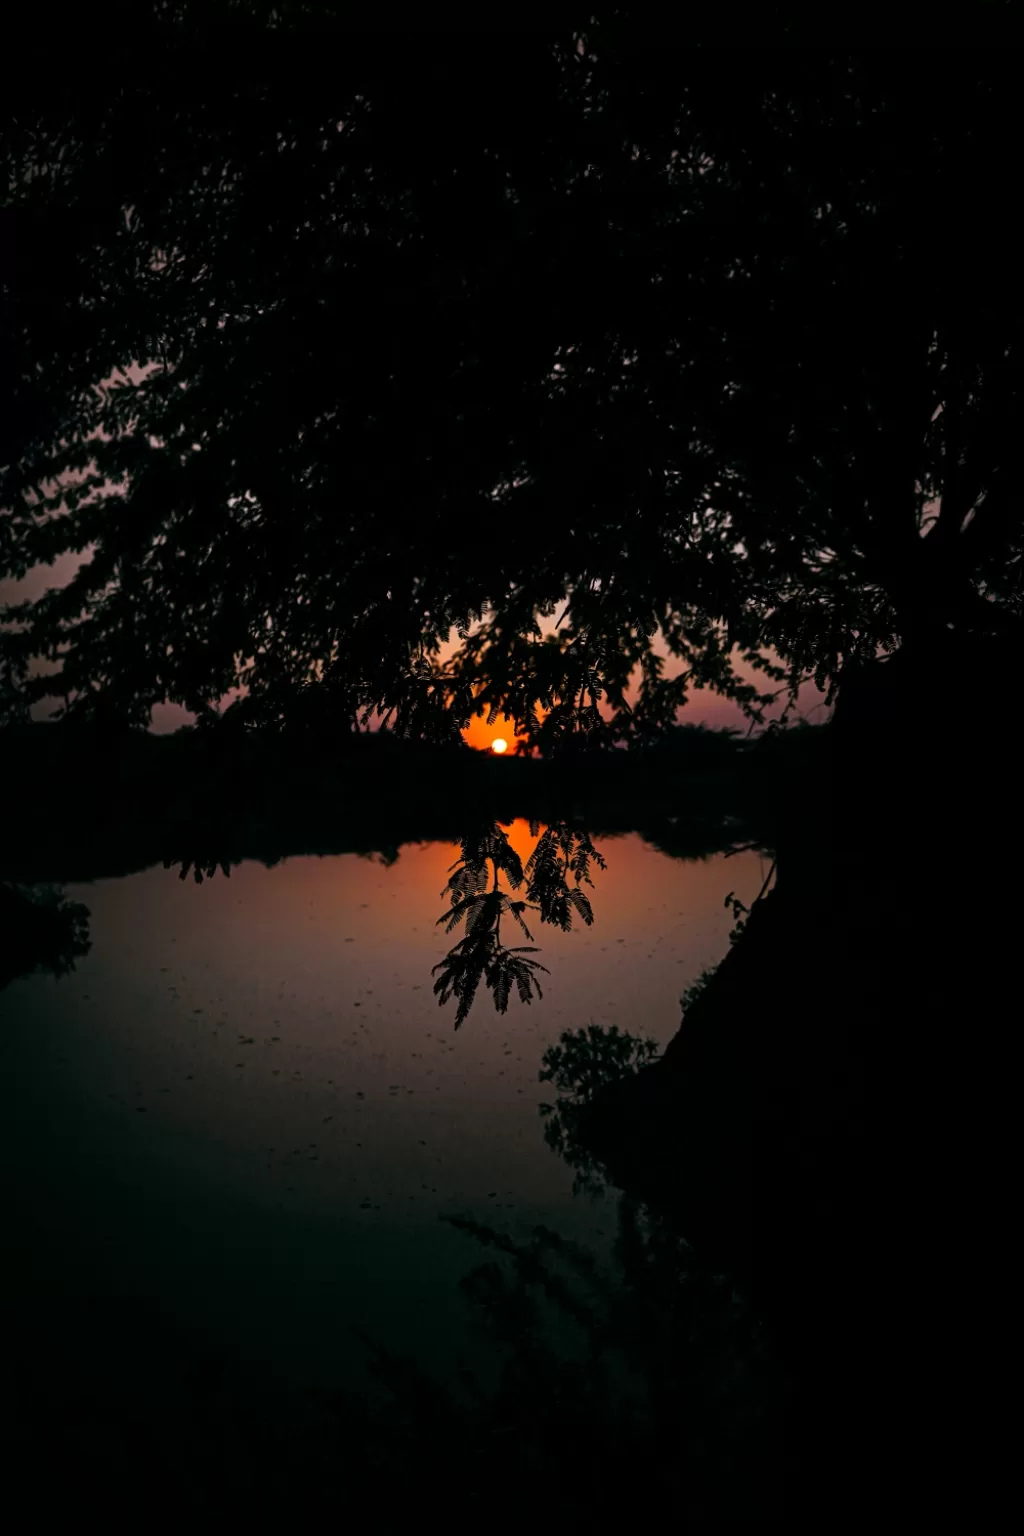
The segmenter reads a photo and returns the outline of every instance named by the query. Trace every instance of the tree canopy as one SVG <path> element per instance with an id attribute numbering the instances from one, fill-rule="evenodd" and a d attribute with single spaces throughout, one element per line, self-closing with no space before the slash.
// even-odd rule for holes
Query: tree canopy
<path id="1" fill-rule="evenodd" d="M 28 52 L 1 141 L 4 418 L 0 432 L 0 573 L 17 576 L 70 550 L 88 556 L 67 586 L 0 612 L 0 706 L 13 715 L 43 696 L 140 723 L 165 698 L 201 713 L 242 683 L 247 719 L 280 720 L 315 690 L 346 719 L 381 711 L 405 733 L 448 740 L 478 711 L 506 712 L 531 742 L 628 738 L 662 730 L 696 683 L 729 694 L 756 717 L 772 688 L 794 692 L 808 676 L 832 690 L 845 663 L 942 632 L 1013 633 L 1021 622 L 1021 526 L 1012 458 L 1022 385 L 1012 186 L 1019 139 L 1002 7 L 991 7 L 983 45 L 919 51 L 817 46 L 734 47 L 612 9 L 500 32 L 360 33 L 328 6 L 166 3 L 138 6 L 93 68 L 66 42 Z"/>

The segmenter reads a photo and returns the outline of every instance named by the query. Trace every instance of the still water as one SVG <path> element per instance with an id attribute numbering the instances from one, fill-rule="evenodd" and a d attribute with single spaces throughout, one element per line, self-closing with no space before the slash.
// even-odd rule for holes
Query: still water
<path id="1" fill-rule="evenodd" d="M 562 1032 L 594 1021 L 667 1041 L 678 1027 L 680 993 L 726 950 L 732 920 L 722 901 L 730 889 L 749 903 L 766 873 L 755 852 L 694 862 L 673 860 L 631 835 L 599 840 L 609 868 L 595 875 L 594 927 L 568 933 L 538 928 L 544 999 L 498 1015 L 483 990 L 463 1028 L 453 1031 L 454 1004 L 438 1007 L 429 973 L 444 951 L 441 890 L 458 849 L 438 843 L 406 846 L 392 866 L 354 855 L 244 864 L 199 886 L 162 869 L 66 890 L 91 910 L 92 950 L 68 977 L 33 976 L 0 993 L 0 1052 L 5 1090 L 2 1149 L 8 1296 L 40 1361 L 58 1354 L 67 1370 L 131 1370 L 133 1361 L 215 1353 L 267 1379 L 330 1383 L 359 1369 L 361 1332 L 444 1370 L 472 1346 L 457 1280 L 479 1256 L 441 1216 L 458 1213 L 520 1235 L 542 1224 L 600 1250 L 614 1222 L 613 1201 L 572 1194 L 573 1174 L 544 1143 L 538 1106 L 552 1091 L 537 1080 L 542 1054 Z M 523 854 L 532 845 L 526 824 L 515 824 L 510 839 Z"/>

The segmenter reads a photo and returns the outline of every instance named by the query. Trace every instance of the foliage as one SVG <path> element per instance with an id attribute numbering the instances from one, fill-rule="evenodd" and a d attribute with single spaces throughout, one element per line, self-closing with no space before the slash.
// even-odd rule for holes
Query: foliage
<path id="1" fill-rule="evenodd" d="M 536 912 L 541 922 L 552 923 L 569 932 L 574 912 L 589 925 L 594 920 L 589 901 L 579 887 L 582 882 L 592 885 L 590 864 L 606 869 L 605 861 L 586 832 L 562 822 L 540 831 L 538 823 L 530 826 L 538 841 L 524 868 L 500 823 L 489 821 L 462 836 L 460 857 L 450 867 L 450 876 L 440 894 L 451 896 L 451 907 L 437 920 L 449 934 L 464 923 L 465 935 L 433 969 L 437 977 L 433 989 L 442 1004 L 454 996 L 459 1000 L 454 1027 L 458 1028 L 468 1014 L 481 981 L 492 991 L 496 1011 L 506 1012 L 513 985 L 522 1003 L 531 1003 L 533 994 L 543 995 L 536 973 L 547 968 L 527 957 L 538 952 L 532 944 L 507 947 L 501 943 L 500 923 L 504 914 L 516 923 L 527 939 L 533 940 L 524 913 Z M 513 892 L 525 891 L 521 900 L 499 887 L 503 875 Z"/>
<path id="2" fill-rule="evenodd" d="M 87 954 L 92 944 L 89 935 L 89 910 L 83 904 L 69 900 L 59 887 L 41 884 L 32 885 L 0 883 L 0 988 L 19 976 L 45 971 L 59 978 L 74 971 L 77 959 Z"/>
<path id="3" fill-rule="evenodd" d="M 780 1475 L 792 1443 L 790 1402 L 778 1350 L 743 1291 L 646 1208 L 623 1199 L 610 1254 L 595 1253 L 543 1226 L 514 1235 L 463 1217 L 448 1224 L 481 1253 L 459 1288 L 478 1333 L 465 1360 L 436 1373 L 387 1339 L 362 1335 L 370 1380 L 294 1396 L 270 1367 L 244 1372 L 228 1357 L 183 1348 L 177 1370 L 158 1354 L 146 1359 L 146 1330 L 136 1330 L 134 1371 L 76 1371 L 73 1353 L 36 1338 L 13 1341 L 11 1352 L 20 1410 L 10 1432 L 12 1460 L 43 1489 L 54 1456 L 68 1470 L 45 1502 L 61 1521 L 86 1497 L 130 1519 L 158 1490 L 169 1524 L 273 1523 L 314 1529 L 342 1515 L 386 1535 L 412 1530 L 422 1520 L 424 1488 L 437 1489 L 442 1513 L 455 1530 L 483 1521 L 499 1529 L 524 1528 L 540 1513 L 563 1530 L 600 1529 L 635 1517 L 640 1503 L 684 1524 L 792 1515 L 795 1487 Z"/>
<path id="4" fill-rule="evenodd" d="M 539 1081 L 552 1083 L 558 1092 L 587 1102 L 600 1088 L 630 1072 L 635 1071 L 655 1060 L 659 1052 L 658 1044 L 651 1039 L 634 1036 L 613 1026 L 607 1027 L 591 1024 L 585 1028 L 563 1032 L 558 1044 L 547 1049 Z"/>
<path id="5" fill-rule="evenodd" d="M 526 874 L 531 895 L 536 898 L 541 921 L 553 923 L 566 932 L 570 931 L 574 912 L 588 927 L 594 922 L 590 901 L 580 888 L 581 882 L 593 886 L 590 876 L 591 862 L 602 870 L 607 868 L 604 858 L 594 846 L 588 833 L 563 821 L 546 828 L 539 838 L 526 864 Z M 568 878 L 571 874 L 575 883 L 570 886 Z"/>
<path id="6" fill-rule="evenodd" d="M 734 920 L 734 925 L 730 932 L 729 939 L 730 944 L 735 943 L 744 931 L 751 909 L 738 898 L 731 890 L 724 899 L 723 906 L 730 911 Z"/>
<path id="7" fill-rule="evenodd" d="M 195 884 L 202 884 L 204 879 L 212 879 L 219 869 L 226 878 L 230 878 L 231 866 L 228 859 L 199 854 L 180 857 L 167 857 L 164 862 L 164 868 L 168 869 L 180 864 L 179 880 L 185 880 L 192 871 Z"/>
<path id="8" fill-rule="evenodd" d="M 635 1464 L 645 1464 L 644 1496 L 672 1515 L 743 1516 L 774 1507 L 772 1460 L 787 1431 L 788 1394 L 770 1342 L 747 1298 L 650 1210 L 623 1197 L 610 1262 L 544 1226 L 521 1238 L 460 1216 L 448 1223 L 492 1255 L 466 1275 L 460 1287 L 498 1364 L 495 1376 L 466 1366 L 454 1382 L 441 1381 L 412 1360 L 367 1339 L 372 1371 L 383 1397 L 372 1406 L 344 1393 L 327 1399 L 353 1461 L 373 1478 L 386 1478 L 390 1496 L 402 1488 L 419 1500 L 424 1476 L 441 1479 L 449 1465 L 460 1511 L 493 1512 L 496 1489 L 501 1489 L 501 1515 L 526 1520 L 541 1507 L 547 1516 L 606 1523 L 612 1511 L 624 1519 L 636 1508 Z"/>
<path id="9" fill-rule="evenodd" d="M 717 966 L 704 967 L 695 980 L 684 991 L 680 999 L 681 1008 L 684 1014 L 693 1006 L 706 990 L 717 970 Z"/>
<path id="10" fill-rule="evenodd" d="M 986 41 L 917 59 L 830 42 L 738 52 L 732 38 L 614 8 L 503 31 L 482 48 L 475 33 L 349 26 L 333 7 L 144 0 L 104 43 L 114 62 L 41 31 L 10 82 L 1 146 L 4 415 L 0 445 L 0 571 L 15 576 L 70 552 L 87 557 L 68 586 L 7 610 L 0 652 L 0 696 L 10 717 L 47 696 L 78 712 L 142 721 L 163 697 L 199 712 L 241 685 L 256 719 L 279 718 L 323 686 L 346 727 L 380 714 L 401 734 L 452 740 L 474 713 L 509 713 L 522 737 L 548 750 L 659 734 L 696 685 L 719 689 L 757 718 L 770 695 L 812 675 L 831 691 L 845 663 L 911 641 L 926 656 L 933 634 L 1014 633 L 1021 623 L 1021 532 L 1013 470 L 1022 381 L 1011 173 L 1016 131 L 1008 9 L 989 7 Z"/>
<path id="11" fill-rule="evenodd" d="M 635 1036 L 613 1026 L 607 1027 L 591 1024 L 585 1028 L 562 1032 L 558 1043 L 545 1051 L 539 1081 L 553 1083 L 558 1095 L 556 1103 L 541 1103 L 545 1142 L 574 1170 L 574 1191 L 598 1195 L 603 1193 L 606 1180 L 603 1170 L 581 1141 L 578 1126 L 580 1111 L 603 1088 L 653 1063 L 661 1051 L 654 1039 Z"/>

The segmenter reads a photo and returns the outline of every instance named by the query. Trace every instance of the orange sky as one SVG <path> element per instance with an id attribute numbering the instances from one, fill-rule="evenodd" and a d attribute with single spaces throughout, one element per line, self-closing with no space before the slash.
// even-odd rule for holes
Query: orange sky
<path id="1" fill-rule="evenodd" d="M 513 754 L 518 740 L 513 723 L 507 716 L 500 715 L 492 725 L 486 724 L 486 716 L 475 717 L 463 732 L 463 737 L 470 746 L 483 750 L 489 750 L 496 739 L 503 739 L 507 744 L 507 755 Z"/>

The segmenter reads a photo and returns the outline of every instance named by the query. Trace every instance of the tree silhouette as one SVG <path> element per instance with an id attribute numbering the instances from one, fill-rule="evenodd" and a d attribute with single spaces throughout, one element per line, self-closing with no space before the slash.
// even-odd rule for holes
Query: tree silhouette
<path id="1" fill-rule="evenodd" d="M 748 1228 L 735 1240 L 769 1269 L 787 1231 L 795 1255 L 775 1290 L 812 1357 L 815 1328 L 796 1278 L 808 1254 L 843 1278 L 837 1304 L 856 1320 L 843 1368 L 885 1376 L 889 1358 L 912 1359 L 916 1409 L 932 1417 L 932 1462 L 961 1459 L 946 1426 L 969 1435 L 928 1355 L 976 1277 L 948 1256 L 923 1275 L 924 1234 L 966 1227 L 965 1254 L 985 1253 L 1005 1226 L 1015 1113 L 992 1026 L 1018 988 L 1019 904 L 1001 896 L 1015 843 L 986 836 L 1019 794 L 1009 748 L 933 750 L 952 698 L 996 720 L 1021 638 L 1023 529 L 1017 473 L 1022 364 L 1015 196 L 1020 139 L 1012 7 L 986 4 L 907 26 L 906 46 L 859 48 L 768 10 L 745 50 L 729 32 L 589 6 L 516 32 L 354 31 L 331 5 L 141 3 L 94 53 L 41 31 L 9 73 L 1 158 L 0 572 L 16 577 L 65 553 L 88 557 L 67 586 L 0 612 L 0 705 L 11 722 L 48 697 L 76 713 L 141 724 L 163 698 L 203 714 L 241 685 L 254 720 L 287 718 L 313 688 L 329 687 L 346 724 L 386 717 L 398 735 L 453 742 L 474 714 L 507 714 L 525 743 L 569 752 L 660 735 L 696 685 L 719 690 L 756 718 L 811 676 L 837 706 L 819 776 L 781 796 L 778 880 L 687 1015 L 687 1027 L 606 1116 L 602 1162 L 657 1196 Z M 497 1000 L 535 984 L 528 951 L 500 950 L 497 923 L 519 899 L 472 882 L 452 896 L 474 920 L 440 986 L 460 1004 L 491 974 Z M 898 1394 L 882 1394 L 893 1468 L 905 1466 L 907 1415 Z M 891 1326 L 891 1271 L 916 1274 L 919 1295 Z M 908 1309 L 930 1319 L 915 1355 L 907 1348 Z M 799 952 L 805 976 L 765 986 Z M 913 1171 L 906 1145 L 927 1149 L 929 1181 Z M 992 1309 L 976 1288 L 972 1328 Z"/>
<path id="2" fill-rule="evenodd" d="M 74 710 L 141 720 L 165 696 L 199 712 L 242 683 L 260 712 L 292 708 L 313 682 L 331 686 L 347 719 L 381 710 L 401 733 L 451 739 L 475 711 L 507 712 L 528 741 L 632 736 L 664 727 L 695 683 L 724 691 L 756 716 L 767 697 L 749 669 L 791 691 L 809 674 L 831 690 L 845 663 L 911 641 L 924 659 L 937 632 L 997 633 L 1020 623 L 1020 528 L 1011 465 L 1020 392 L 1020 349 L 1006 173 L 1016 132 L 1000 47 L 933 54 L 925 71 L 898 54 L 738 52 L 660 23 L 657 37 L 623 11 L 476 39 L 354 33 L 329 6 L 267 5 L 143 5 L 115 42 L 101 78 L 50 38 L 28 50 L 3 139 L 4 361 L 9 402 L 0 457 L 0 568 L 17 575 L 66 551 L 92 552 L 68 586 L 6 613 L 0 682 L 6 709 L 52 695 Z M 998 44 L 1005 8 L 989 7 L 988 41 Z"/>

